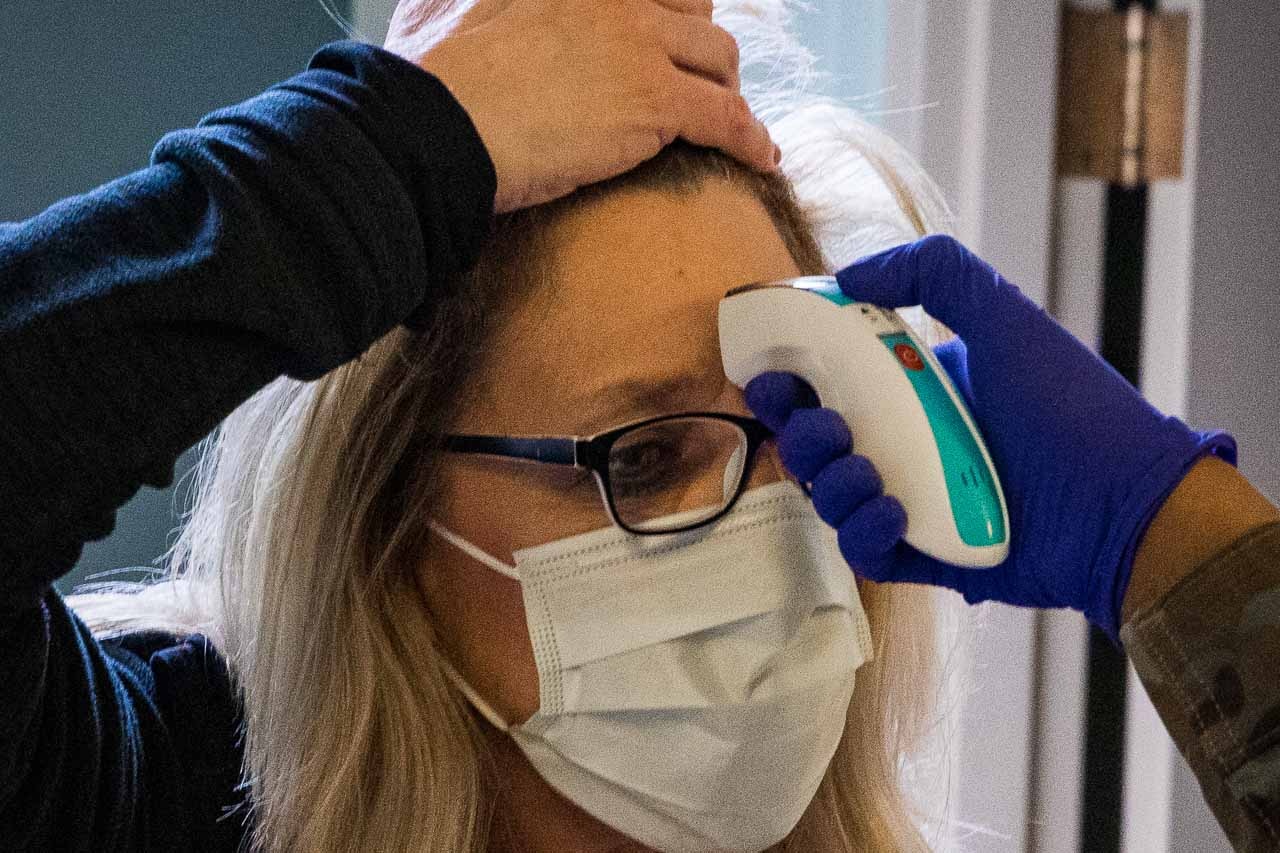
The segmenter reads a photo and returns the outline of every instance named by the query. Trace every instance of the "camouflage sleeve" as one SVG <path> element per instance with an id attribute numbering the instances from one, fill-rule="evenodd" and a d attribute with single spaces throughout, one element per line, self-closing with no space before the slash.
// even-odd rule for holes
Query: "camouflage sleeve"
<path id="1" fill-rule="evenodd" d="M 1206 561 L 1153 606 L 1138 613 L 1121 629 L 1121 637 L 1130 659 L 1176 744 L 1193 769 L 1208 804 L 1237 851 L 1280 850 L 1280 521 L 1259 526 Z"/>

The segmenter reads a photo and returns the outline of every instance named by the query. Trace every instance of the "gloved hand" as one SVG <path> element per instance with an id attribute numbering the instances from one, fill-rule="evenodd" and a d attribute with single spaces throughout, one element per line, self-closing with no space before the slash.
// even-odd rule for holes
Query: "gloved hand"
<path id="1" fill-rule="evenodd" d="M 1199 433 L 1150 406 L 1128 382 L 993 269 L 949 236 L 933 236 L 862 259 L 836 273 L 839 286 L 851 299 L 893 308 L 918 304 L 961 336 L 934 350 L 971 410 L 1002 482 L 1010 516 L 1010 554 L 1005 562 L 989 570 L 958 568 L 926 556 L 902 541 L 907 519 L 899 501 L 883 494 L 881 480 L 869 460 L 856 454 L 858 440 L 835 411 L 816 407 L 811 389 L 791 373 L 765 373 L 746 387 L 746 403 L 777 435 L 781 461 L 798 480 L 810 483 L 815 510 L 837 530 L 842 553 L 859 574 L 873 580 L 929 583 L 959 591 L 969 603 L 992 600 L 1023 606 L 1075 608 L 1118 643 L 1118 618 L 1138 544 L 1160 506 L 1198 459 L 1211 452 L 1236 465 L 1236 440 L 1222 431 Z"/>

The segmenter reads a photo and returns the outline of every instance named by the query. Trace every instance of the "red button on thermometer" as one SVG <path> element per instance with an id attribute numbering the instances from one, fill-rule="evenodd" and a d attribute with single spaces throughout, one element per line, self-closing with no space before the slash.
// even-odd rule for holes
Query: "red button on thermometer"
<path id="1" fill-rule="evenodd" d="M 893 348 L 896 355 L 901 363 L 907 370 L 916 371 L 924 370 L 924 364 L 917 350 L 909 344 L 903 343 L 898 343 Z"/>

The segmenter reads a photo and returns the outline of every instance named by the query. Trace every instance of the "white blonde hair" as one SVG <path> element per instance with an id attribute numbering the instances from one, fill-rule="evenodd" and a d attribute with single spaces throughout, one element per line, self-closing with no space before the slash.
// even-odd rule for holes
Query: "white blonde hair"
<path id="1" fill-rule="evenodd" d="M 145 584 L 114 582 L 83 585 L 67 601 L 101 639 L 140 629 L 206 635 L 225 656 L 245 719 L 244 779 L 256 850 L 483 851 L 488 843 L 494 782 L 482 731 L 440 668 L 440 645 L 412 577 L 422 554 L 439 460 L 438 441 L 454 412 L 470 354 L 482 339 L 487 295 L 542 250 L 538 238 L 563 210 L 626 185 L 684 188 L 710 175 L 730 179 L 761 196 L 804 273 L 830 272 L 861 255 L 947 227 L 947 212 L 935 187 L 900 147 L 846 105 L 812 93 L 813 59 L 791 34 L 786 0 L 728 0 L 717 5 L 716 20 L 739 39 L 745 95 L 782 147 L 785 179 L 758 177 L 719 154 L 678 143 L 634 171 L 539 208 L 516 212 L 501 219 L 481 262 L 443 296 L 421 335 L 399 327 L 375 343 L 365 354 L 312 382 L 278 377 L 237 408 L 201 446 L 191 504 L 158 579 Z M 844 739 L 813 804 L 781 849 L 894 851 L 927 848 L 901 789 L 902 766 L 931 722 L 936 683 L 931 595 L 917 586 L 863 584 L 861 590 L 875 639 L 875 659 L 861 669 Z"/>

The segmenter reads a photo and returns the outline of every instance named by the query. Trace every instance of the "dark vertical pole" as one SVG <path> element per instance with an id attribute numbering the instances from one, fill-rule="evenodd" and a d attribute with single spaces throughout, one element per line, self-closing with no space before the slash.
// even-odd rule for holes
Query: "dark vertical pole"
<path id="1" fill-rule="evenodd" d="M 1124 656 L 1099 629 L 1092 628 L 1089 640 L 1085 745 L 1082 804 L 1081 850 L 1090 853 L 1118 853 L 1121 847 L 1124 754 L 1126 729 L 1125 707 L 1127 672 Z M 1147 187 L 1126 188 L 1113 184 L 1108 187 L 1107 199 L 1100 355 L 1136 387 L 1140 382 L 1144 263 L 1147 211 Z M 1130 0 L 1115 0 L 1116 10 L 1123 11 L 1131 5 Z M 1140 4 L 1154 12 L 1155 0 L 1146 0 Z"/>
<path id="2" fill-rule="evenodd" d="M 1111 853 L 1120 851 L 1123 789 L 1123 764 L 1125 740 L 1125 703 L 1127 674 L 1125 658 L 1102 631 L 1092 627 L 1089 637 L 1085 746 L 1083 778 L 1081 850 L 1090 853 Z M 1138 385 L 1141 352 L 1143 257 L 1146 216 L 1146 187 L 1127 189 L 1114 185 L 1108 187 L 1104 265 L 1103 307 L 1100 355 L 1133 384 Z"/>

